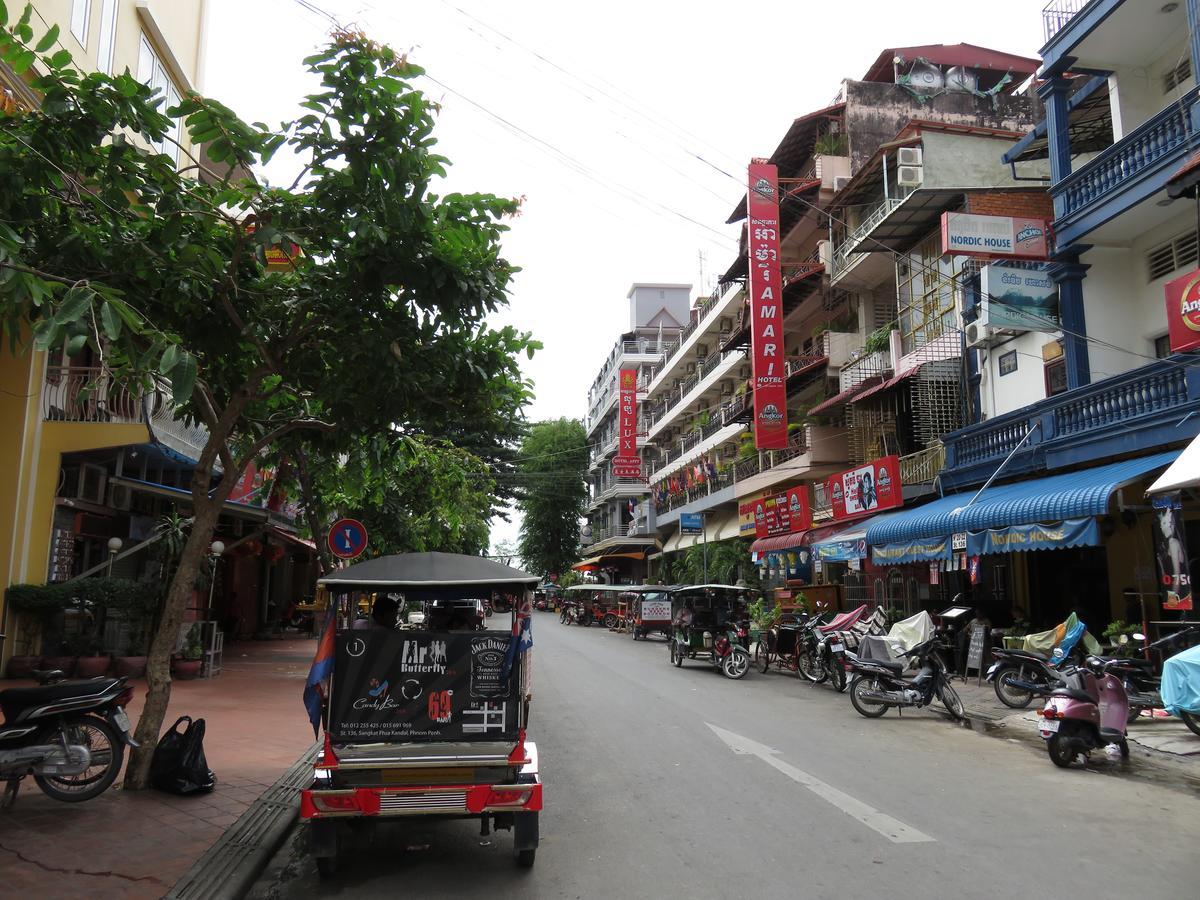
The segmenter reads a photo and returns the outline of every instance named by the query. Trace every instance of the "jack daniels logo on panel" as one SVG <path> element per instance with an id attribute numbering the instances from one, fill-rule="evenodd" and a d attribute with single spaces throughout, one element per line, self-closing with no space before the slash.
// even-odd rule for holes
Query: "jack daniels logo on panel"
<path id="1" fill-rule="evenodd" d="M 335 742 L 489 740 L 516 738 L 518 731 L 518 694 L 519 658 L 506 680 L 503 671 L 509 640 L 508 634 L 395 632 L 379 629 L 339 633 L 330 707 L 329 730 Z"/>

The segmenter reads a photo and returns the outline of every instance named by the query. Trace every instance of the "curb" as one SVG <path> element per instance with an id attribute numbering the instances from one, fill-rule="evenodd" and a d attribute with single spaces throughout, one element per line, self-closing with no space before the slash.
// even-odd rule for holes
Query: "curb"
<path id="1" fill-rule="evenodd" d="M 168 900 L 235 900 L 245 895 L 285 839 L 296 818 L 299 801 L 299 789 L 311 783 L 313 763 L 321 743 L 316 742 L 270 787 L 235 822 L 192 866 L 164 896 Z"/>

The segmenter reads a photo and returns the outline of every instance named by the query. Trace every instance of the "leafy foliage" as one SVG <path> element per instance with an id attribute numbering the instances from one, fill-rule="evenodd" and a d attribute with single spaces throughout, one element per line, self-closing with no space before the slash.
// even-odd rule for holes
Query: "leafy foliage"
<path id="1" fill-rule="evenodd" d="M 521 445 L 517 464 L 519 475 L 518 505 L 523 517 L 519 535 L 518 550 L 524 565 L 531 572 L 542 575 L 564 574 L 578 558 L 581 519 L 585 510 L 587 491 L 584 479 L 588 463 L 588 446 L 584 428 L 578 420 L 561 418 L 534 424 Z"/>

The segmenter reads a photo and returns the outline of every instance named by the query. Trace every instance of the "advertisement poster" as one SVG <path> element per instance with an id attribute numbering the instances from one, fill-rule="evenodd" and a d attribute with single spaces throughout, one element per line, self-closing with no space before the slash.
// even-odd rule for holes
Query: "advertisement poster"
<path id="1" fill-rule="evenodd" d="M 1169 332 L 1169 342 L 1172 352 L 1184 352 L 1200 347 L 1200 269 L 1168 282 L 1165 286 L 1167 320 Z"/>
<path id="2" fill-rule="evenodd" d="M 901 506 L 903 502 L 899 470 L 899 460 L 896 455 L 875 460 L 863 466 L 836 474 L 828 479 L 826 484 L 827 494 L 831 499 L 834 520 L 844 519 Z"/>
<path id="3" fill-rule="evenodd" d="M 806 485 L 798 485 L 777 494 L 770 495 L 755 502 L 758 510 L 755 515 L 756 537 L 770 537 L 806 531 L 811 527 L 811 513 Z"/>
<path id="4" fill-rule="evenodd" d="M 345 632 L 337 636 L 337 653 L 330 705 L 329 731 L 334 741 L 360 742 L 395 741 L 493 740 L 515 738 L 518 729 L 519 661 L 505 677 L 504 668 L 510 635 L 500 632 L 399 632 L 380 629 Z"/>
<path id="5" fill-rule="evenodd" d="M 641 462 L 637 446 L 637 371 L 633 369 L 620 369 L 618 375 L 618 448 L 612 464 L 613 477 L 624 478 L 642 478 Z"/>
<path id="6" fill-rule="evenodd" d="M 748 214 L 748 247 L 753 405 L 755 446 L 759 449 L 784 449 L 787 445 L 786 377 L 783 334 L 782 288 L 780 254 L 778 172 L 776 166 L 755 160 L 749 167 Z"/>
<path id="7" fill-rule="evenodd" d="M 941 216 L 943 254 L 960 255 L 988 258 L 1007 258 L 1046 261 L 1048 257 L 1048 222 L 1043 219 L 946 212 Z"/>
<path id="8" fill-rule="evenodd" d="M 1188 555 L 1181 505 L 1180 493 L 1153 497 L 1155 546 L 1161 586 L 1164 598 L 1162 607 L 1164 611 L 1191 611 L 1193 607 Z"/>
<path id="9" fill-rule="evenodd" d="M 986 322 L 989 326 L 1030 331 L 1058 331 L 1060 322 L 1058 287 L 1047 272 L 1008 262 L 996 262 L 983 267 L 981 275 L 981 286 L 987 308 Z"/>

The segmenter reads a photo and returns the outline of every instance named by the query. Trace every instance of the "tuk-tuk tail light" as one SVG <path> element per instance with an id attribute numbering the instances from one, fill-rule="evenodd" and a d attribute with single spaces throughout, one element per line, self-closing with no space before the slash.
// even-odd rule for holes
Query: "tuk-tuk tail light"
<path id="1" fill-rule="evenodd" d="M 468 808 L 473 812 L 520 809 L 533 811 L 542 810 L 542 785 L 538 783 L 494 786 L 477 788 L 471 792 L 472 796 L 468 799 Z"/>

